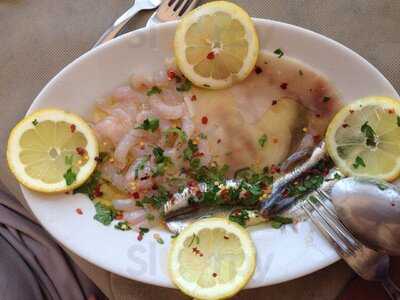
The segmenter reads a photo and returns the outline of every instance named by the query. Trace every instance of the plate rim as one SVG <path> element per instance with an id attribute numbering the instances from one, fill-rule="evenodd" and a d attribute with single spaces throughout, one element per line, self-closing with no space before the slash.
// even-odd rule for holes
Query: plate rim
<path id="1" fill-rule="evenodd" d="M 116 38 L 84 53 L 62 68 L 41 90 L 35 98 L 29 108 L 26 114 L 32 113 L 35 109 L 36 105 L 47 91 L 66 73 L 88 57 L 95 56 L 97 52 L 103 49 L 110 48 L 119 43 L 122 43 L 135 35 L 151 31 L 155 27 L 143 27 L 119 36 Z M 314 31 L 299 26 L 269 19 L 257 18 L 253 18 L 256 24 L 263 26 L 274 25 L 286 27 L 292 30 L 301 31 L 305 34 L 313 36 L 326 42 L 333 46 L 338 47 L 350 54 L 373 70 L 375 76 L 381 80 L 385 81 L 392 90 L 393 94 L 399 95 L 392 85 L 377 68 L 358 53 L 337 41 Z M 30 191 L 20 184 L 21 190 L 27 204 L 37 220 L 46 231 L 59 243 L 74 254 L 98 267 L 131 280 L 136 280 L 145 283 L 170 288 L 176 288 L 170 283 L 168 284 L 161 280 L 150 280 L 139 278 L 133 278 L 112 269 L 110 264 L 101 264 L 97 261 L 92 260 L 90 256 L 79 253 L 76 250 L 69 247 L 60 239 L 51 233 L 49 229 L 45 227 L 41 221 L 35 213 L 33 208 L 27 198 Z M 301 272 L 297 272 L 288 276 L 284 279 L 279 280 L 267 284 L 263 283 L 250 286 L 253 288 L 276 284 L 288 281 L 310 274 L 328 266 L 336 262 L 340 259 L 338 255 L 334 256 L 328 257 L 322 262 L 306 269 Z M 167 28 L 176 26 L 176 21 L 154 25 L 158 28 L 163 27 Z M 311 223 L 308 219 L 306 222 Z"/>

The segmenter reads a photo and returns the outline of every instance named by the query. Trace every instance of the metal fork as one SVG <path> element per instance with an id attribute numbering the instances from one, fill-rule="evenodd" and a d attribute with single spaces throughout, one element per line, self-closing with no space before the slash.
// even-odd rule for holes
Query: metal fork
<path id="1" fill-rule="evenodd" d="M 338 218 L 329 198 L 328 194 L 321 190 L 318 190 L 302 202 L 301 206 L 312 221 L 328 241 L 330 242 L 337 252 L 356 273 L 365 280 L 382 282 L 381 283 L 392 300 L 400 300 L 400 290 L 389 277 L 389 256 L 375 251 L 367 247 L 356 239 Z"/>
<path id="2" fill-rule="evenodd" d="M 149 19 L 146 26 L 152 26 L 159 23 L 171 21 L 179 19 L 194 8 L 200 0 L 164 0 L 158 9 Z"/>
<path id="3" fill-rule="evenodd" d="M 117 36 L 122 29 L 129 21 L 132 17 L 136 15 L 139 11 L 153 9 L 157 8 L 161 4 L 161 0 L 135 0 L 134 4 L 113 23 L 103 34 L 93 47 L 94 48 L 101 44 L 102 44 L 112 39 Z"/>

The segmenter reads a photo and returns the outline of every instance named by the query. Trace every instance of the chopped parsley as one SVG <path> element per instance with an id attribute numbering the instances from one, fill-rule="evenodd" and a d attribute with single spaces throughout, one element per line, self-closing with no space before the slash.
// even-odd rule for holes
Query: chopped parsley
<path id="1" fill-rule="evenodd" d="M 179 233 L 174 233 L 176 234 L 171 235 L 171 239 L 174 239 L 178 237 L 179 235 Z"/>
<path id="2" fill-rule="evenodd" d="M 157 190 L 156 194 L 155 192 L 152 196 L 146 196 L 142 199 L 144 200 L 138 201 L 136 202 L 137 206 L 143 207 L 145 205 L 149 205 L 157 209 L 161 209 L 164 205 L 169 199 L 169 194 L 165 188 L 161 186 Z"/>
<path id="3" fill-rule="evenodd" d="M 200 133 L 199 137 L 202 139 L 207 139 L 207 135 L 203 133 Z M 399 126 L 400 126 L 400 125 L 399 124 Z"/>
<path id="4" fill-rule="evenodd" d="M 36 126 L 37 126 L 39 122 L 38 121 L 37 119 L 34 119 L 32 122 L 33 125 Z"/>
<path id="5" fill-rule="evenodd" d="M 73 163 L 73 155 L 71 154 L 72 155 L 67 156 L 69 155 L 65 156 L 65 164 L 68 165 L 72 165 Z"/>
<path id="6" fill-rule="evenodd" d="M 172 127 L 170 128 L 169 128 L 165 131 L 165 135 L 168 136 L 170 134 L 176 134 L 181 141 L 182 142 L 186 142 L 187 138 L 187 136 L 186 134 L 181 128 L 177 127 Z"/>
<path id="7" fill-rule="evenodd" d="M 150 96 L 156 94 L 160 94 L 162 91 L 159 87 L 155 86 L 152 87 L 152 88 L 147 91 L 147 96 Z"/>
<path id="8" fill-rule="evenodd" d="M 333 179 L 338 180 L 342 179 L 342 177 L 339 173 L 335 173 L 333 177 Z"/>
<path id="9" fill-rule="evenodd" d="M 184 150 L 183 155 L 184 155 L 184 159 L 189 161 L 193 158 L 194 152 L 195 154 L 198 150 L 198 146 L 195 144 L 194 144 L 193 140 L 189 139 L 187 148 Z"/>
<path id="10" fill-rule="evenodd" d="M 149 119 L 145 119 L 141 125 L 135 128 L 138 129 L 142 129 L 146 131 L 148 131 L 155 132 L 159 127 L 159 119 L 155 118 L 147 118 Z"/>
<path id="11" fill-rule="evenodd" d="M 353 167 L 356 169 L 358 169 L 360 166 L 365 168 L 366 166 L 366 165 L 363 159 L 359 156 L 358 155 L 355 159 L 354 164 L 353 162 Z"/>
<path id="12" fill-rule="evenodd" d="M 270 223 L 272 228 L 277 229 L 281 228 L 284 225 L 291 224 L 293 223 L 293 219 L 291 218 L 280 216 L 275 216 L 271 218 L 271 222 Z"/>
<path id="13" fill-rule="evenodd" d="M 160 176 L 164 175 L 166 170 L 172 163 L 170 157 L 164 156 L 164 151 L 163 149 L 159 147 L 155 147 L 154 149 L 153 147 L 153 154 L 155 158 L 155 161 L 156 165 L 154 170 L 153 171 L 153 176 Z"/>
<path id="14" fill-rule="evenodd" d="M 118 222 L 114 227 L 116 229 L 123 231 L 128 231 L 132 229 L 128 222 L 126 221 L 120 221 L 122 222 Z"/>
<path id="15" fill-rule="evenodd" d="M 143 158 L 138 164 L 135 169 L 134 178 L 137 179 L 139 178 L 139 172 L 141 171 L 145 168 L 146 164 L 149 160 L 149 156 L 147 156 Z"/>
<path id="16" fill-rule="evenodd" d="M 106 206 L 99 202 L 98 201 L 95 205 L 96 213 L 94 217 L 94 219 L 103 224 L 104 225 L 110 225 L 113 220 L 114 220 L 116 215 L 116 211 L 111 207 Z"/>
<path id="17" fill-rule="evenodd" d="M 330 101 L 332 99 L 330 97 L 326 96 L 323 97 L 323 102 L 325 103 Z"/>
<path id="18" fill-rule="evenodd" d="M 68 186 L 75 182 L 77 177 L 77 175 L 72 169 L 72 167 L 70 167 L 64 174 L 63 176 L 66 182 L 67 186 Z"/>
<path id="19" fill-rule="evenodd" d="M 265 145 L 267 141 L 267 136 L 268 135 L 264 134 L 259 138 L 258 142 L 262 149 L 263 148 L 264 148 Z"/>
<path id="20" fill-rule="evenodd" d="M 179 92 L 185 92 L 189 91 L 192 87 L 192 82 L 187 79 L 185 79 L 182 83 L 177 86 L 176 89 Z"/>
<path id="21" fill-rule="evenodd" d="M 279 48 L 275 50 L 274 53 L 274 54 L 278 55 L 278 58 L 281 58 L 284 54 L 284 52 Z"/>
<path id="22" fill-rule="evenodd" d="M 375 147 L 376 145 L 376 134 L 372 127 L 368 124 L 368 121 L 366 121 L 361 127 L 361 132 L 365 135 L 366 139 L 366 145 L 368 146 Z"/>
<path id="23" fill-rule="evenodd" d="M 235 222 L 244 227 L 245 227 L 247 222 L 250 218 L 247 210 L 243 209 L 240 209 L 236 210 L 229 215 L 229 220 L 233 222 Z"/>
<path id="24" fill-rule="evenodd" d="M 397 126 L 400 127 L 400 116 L 397 116 Z"/>
<path id="25" fill-rule="evenodd" d="M 86 194 L 91 200 L 95 199 L 96 195 L 96 189 L 99 185 L 101 174 L 98 170 L 95 170 L 89 178 L 84 184 L 77 188 L 73 191 L 74 194 L 79 193 Z"/>
<path id="26" fill-rule="evenodd" d="M 190 242 L 187 247 L 189 248 L 194 244 L 192 243 L 196 243 L 196 245 L 199 245 L 200 241 L 200 239 L 198 235 L 195 234 L 194 233 Z"/>

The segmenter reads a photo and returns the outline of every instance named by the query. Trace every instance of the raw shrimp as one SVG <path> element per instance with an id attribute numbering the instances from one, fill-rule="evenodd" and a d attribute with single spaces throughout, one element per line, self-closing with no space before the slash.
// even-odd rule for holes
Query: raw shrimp
<path id="1" fill-rule="evenodd" d="M 140 130 L 134 129 L 132 129 L 121 139 L 116 148 L 114 153 L 114 157 L 117 162 L 121 163 L 124 168 L 125 165 L 127 156 L 130 150 L 135 144 L 139 138 L 143 136 L 143 134 Z"/>
<path id="2" fill-rule="evenodd" d="M 184 114 L 185 105 L 182 103 L 178 105 L 169 105 L 165 104 L 159 95 L 152 95 L 149 99 L 150 104 L 154 113 L 162 118 L 164 118 L 170 120 L 175 120 L 181 118 Z"/>

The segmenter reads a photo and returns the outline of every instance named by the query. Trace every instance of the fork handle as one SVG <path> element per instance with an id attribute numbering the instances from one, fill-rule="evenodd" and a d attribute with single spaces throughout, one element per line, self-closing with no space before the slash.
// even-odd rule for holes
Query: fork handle
<path id="1" fill-rule="evenodd" d="M 118 35 L 118 34 L 122 29 L 129 21 L 132 17 L 136 15 L 139 11 L 143 9 L 143 8 L 137 5 L 136 5 L 130 9 L 118 18 L 111 27 L 108 28 L 103 34 L 93 47 L 94 48 L 110 40 L 111 40 Z"/>
<path id="2" fill-rule="evenodd" d="M 391 300 L 400 300 L 400 288 L 389 278 L 388 278 L 382 282 L 382 284 L 386 292 L 389 296 Z"/>

